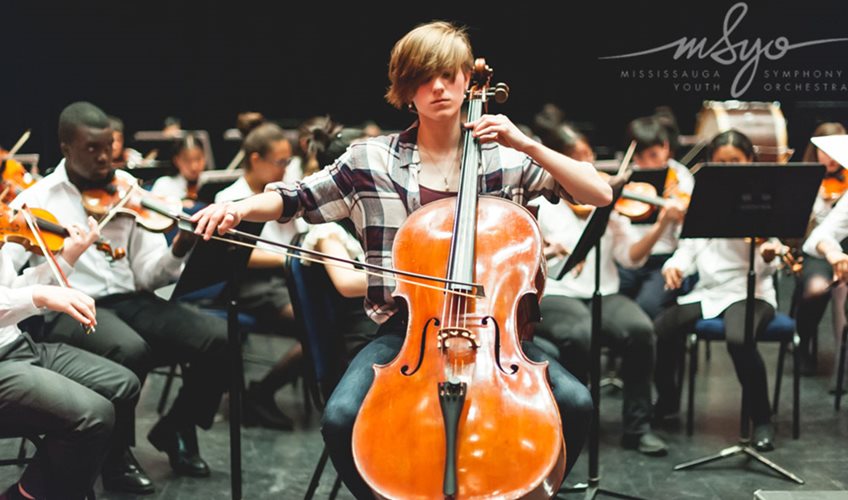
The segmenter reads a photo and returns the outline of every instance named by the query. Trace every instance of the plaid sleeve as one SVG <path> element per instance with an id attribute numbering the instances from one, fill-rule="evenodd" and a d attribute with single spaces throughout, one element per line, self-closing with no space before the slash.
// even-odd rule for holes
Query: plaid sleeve
<path id="1" fill-rule="evenodd" d="M 524 155 L 524 158 L 521 164 L 521 183 L 526 194 L 526 202 L 540 196 L 544 196 L 550 202 L 556 204 L 560 198 L 575 204 L 575 201 L 571 194 L 562 186 L 557 182 L 555 178 L 528 155 Z"/>
<path id="2" fill-rule="evenodd" d="M 330 166 L 303 179 L 292 184 L 281 183 L 274 183 L 266 186 L 266 191 L 275 191 L 283 198 L 283 210 L 279 222 L 287 222 L 295 218 L 301 217 L 310 224 L 317 224 L 338 221 L 350 216 L 353 185 L 349 163 L 349 153 L 345 153 Z"/>

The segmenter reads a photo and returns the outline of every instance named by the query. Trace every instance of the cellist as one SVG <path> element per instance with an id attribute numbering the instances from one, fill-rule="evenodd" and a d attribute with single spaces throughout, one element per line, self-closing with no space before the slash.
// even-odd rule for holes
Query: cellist
<path id="1" fill-rule="evenodd" d="M 569 199 L 595 205 L 609 204 L 612 194 L 609 185 L 598 176 L 591 164 L 573 160 L 528 138 L 504 115 L 485 115 L 471 123 L 462 123 L 461 110 L 473 63 L 471 47 L 464 29 L 447 22 L 433 22 L 416 27 L 394 45 L 389 65 L 390 86 L 385 99 L 395 107 L 416 112 L 419 120 L 402 133 L 373 138 L 351 146 L 333 165 L 294 184 L 270 184 L 264 193 L 238 202 L 213 205 L 192 216 L 197 232 L 208 239 L 217 231 L 222 234 L 242 221 L 287 221 L 300 215 L 311 224 L 351 218 L 370 263 L 391 267 L 391 249 L 395 233 L 414 210 L 432 201 L 456 195 L 460 175 L 461 137 L 465 126 L 483 146 L 481 192 L 524 204 L 538 196 Z M 366 346 L 354 359 L 326 405 L 321 429 L 335 467 L 351 492 L 359 498 L 371 498 L 371 491 L 355 469 L 351 446 L 352 429 L 358 411 L 374 378 L 373 364 L 390 362 L 401 349 L 407 316 L 402 304 L 393 299 L 394 280 L 370 274 L 365 304 L 368 315 L 381 326 L 377 338 Z M 548 361 L 552 389 L 564 421 L 568 455 L 567 471 L 573 464 L 588 432 L 592 404 L 588 390 L 554 360 L 526 341 L 523 350 L 530 359 Z"/>

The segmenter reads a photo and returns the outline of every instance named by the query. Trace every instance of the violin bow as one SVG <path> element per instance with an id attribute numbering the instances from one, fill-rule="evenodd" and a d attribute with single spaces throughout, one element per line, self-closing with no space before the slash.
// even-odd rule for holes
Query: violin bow
<path id="1" fill-rule="evenodd" d="M 35 237 L 36 241 L 44 256 L 55 278 L 61 287 L 66 288 L 71 288 L 67 277 L 62 270 L 57 261 L 54 255 L 47 246 L 44 241 L 40 230 L 35 222 L 35 218 L 25 203 L 21 208 L 21 212 L 30 230 Z M 93 334 L 95 330 L 93 326 L 80 323 L 86 335 Z"/>
<path id="2" fill-rule="evenodd" d="M 369 275 L 382 276 L 389 274 L 397 281 L 432 289 L 455 295 L 471 298 L 480 298 L 485 297 L 483 285 L 476 283 L 467 283 L 444 278 L 384 267 L 378 265 L 335 256 L 293 245 L 277 242 L 234 229 L 229 229 L 226 234 L 233 237 L 246 239 L 255 242 L 251 243 L 231 238 L 213 235 L 211 239 L 239 246 L 266 251 L 299 259 L 305 261 L 340 267 L 354 266 L 355 270 Z M 181 230 L 192 231 L 195 225 L 186 215 L 170 213 L 158 204 L 150 204 L 142 199 L 142 205 L 146 208 L 160 213 L 177 221 Z M 401 276 L 448 284 L 458 285 L 470 288 L 472 292 L 464 292 L 440 287 L 403 278 Z M 257 247 L 257 243 L 263 243 L 280 249 L 276 250 Z"/>
<path id="3" fill-rule="evenodd" d="M 8 152 L 5 156 L 8 158 L 14 156 L 20 149 L 28 140 L 31 134 L 31 130 L 27 129 L 21 136 L 12 148 Z"/>

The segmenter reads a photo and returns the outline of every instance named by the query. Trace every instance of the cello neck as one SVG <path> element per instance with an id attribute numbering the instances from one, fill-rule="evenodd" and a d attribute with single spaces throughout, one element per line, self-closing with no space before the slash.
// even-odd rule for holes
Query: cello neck
<path id="1" fill-rule="evenodd" d="M 474 276 L 476 223 L 477 215 L 477 201 L 478 167 L 481 163 L 482 155 L 479 142 L 472 136 L 470 129 L 464 129 L 463 134 L 463 149 L 460 167 L 460 181 L 448 267 L 448 279 L 466 282 L 472 282 Z M 474 87 L 472 87 L 470 99 L 468 105 L 467 122 L 475 121 L 482 115 L 483 103 L 481 99 L 474 99 Z"/>

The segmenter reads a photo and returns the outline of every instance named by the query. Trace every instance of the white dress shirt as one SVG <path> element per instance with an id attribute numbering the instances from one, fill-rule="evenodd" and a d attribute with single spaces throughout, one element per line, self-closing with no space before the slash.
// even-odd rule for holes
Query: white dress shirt
<path id="1" fill-rule="evenodd" d="M 619 289 L 619 277 L 615 262 L 626 268 L 637 268 L 643 265 L 647 259 L 647 254 L 641 261 L 635 262 L 630 259 L 630 249 L 640 238 L 627 218 L 613 211 L 605 233 L 601 240 L 600 294 L 609 295 L 617 293 Z M 554 204 L 543 198 L 538 198 L 530 203 L 539 207 L 538 219 L 544 239 L 550 243 L 558 243 L 570 251 L 574 249 L 581 236 L 589 218 L 580 219 L 564 201 Z M 584 299 L 591 298 L 595 287 L 595 252 L 593 248 L 588 254 L 585 265 L 581 273 L 575 277 L 574 270 L 566 274 L 561 281 L 549 275 L 545 286 L 544 295 L 556 295 Z M 555 257 L 548 261 L 549 267 L 557 264 L 563 258 Z"/>
<path id="2" fill-rule="evenodd" d="M 840 199 L 818 225 L 814 229 L 803 244 L 803 251 L 807 254 L 823 258 L 825 256 L 819 252 L 817 248 L 818 244 L 823 241 L 828 241 L 837 248 L 841 246 L 840 242 L 848 236 L 848 196 L 843 195 Z"/>
<path id="3" fill-rule="evenodd" d="M 178 200 L 182 200 L 186 197 L 188 186 L 187 180 L 182 175 L 178 174 L 173 176 L 164 176 L 157 179 L 151 187 L 150 192 L 159 195 L 172 198 L 176 198 Z"/>
<path id="4" fill-rule="evenodd" d="M 33 315 L 41 314 L 43 311 L 34 305 L 32 296 L 34 285 L 41 284 L 57 284 L 49 268 L 46 263 L 25 270 L 22 275 L 18 275 L 12 262 L 5 253 L 0 252 L 0 347 L 7 345 L 17 339 L 21 333 L 17 326 L 17 323 Z M 67 277 L 73 269 L 61 256 L 57 256 L 57 261 Z M 21 246 L 13 243 L 7 243 L 4 247 Z"/>
<path id="5" fill-rule="evenodd" d="M 92 246 L 85 251 L 75 265 L 75 272 L 69 279 L 71 286 L 96 299 L 113 294 L 134 292 L 140 290 L 152 291 L 177 279 L 185 259 L 176 257 L 168 246 L 164 235 L 150 232 L 138 226 L 131 216 L 117 215 L 101 230 L 101 238 L 109 242 L 113 248 L 125 248 L 127 253 L 126 258 L 110 261 L 106 254 Z M 19 195 L 10 205 L 17 209 L 24 203 L 35 208 L 42 208 L 52 213 L 63 226 L 77 223 L 87 228 L 87 215 L 81 203 L 81 192 L 69 181 L 63 160 L 53 172 Z M 29 258 L 32 265 L 41 262 L 42 258 L 27 253 L 20 245 L 4 245 L 0 251 L 10 257 L 16 269 L 20 269 Z M 116 170 L 115 175 L 135 183 L 134 177 L 121 170 Z"/>
<path id="6" fill-rule="evenodd" d="M 672 257 L 664 263 L 663 270 L 674 268 L 681 270 L 685 276 L 699 272 L 699 280 L 691 292 L 677 299 L 677 304 L 701 303 L 703 318 L 707 319 L 717 317 L 732 304 L 746 299 L 750 244 L 743 239 L 733 239 L 716 238 L 712 239 L 683 239 Z M 755 297 L 777 307 L 775 288 L 772 275 L 779 266 L 780 260 L 777 256 L 769 263 L 764 262 L 757 248 L 754 259 L 755 279 Z"/>
<path id="7" fill-rule="evenodd" d="M 276 221 L 265 222 L 260 235 L 261 238 L 281 243 L 290 244 L 295 235 L 306 232 L 307 228 L 305 223 L 301 218 L 284 223 L 280 223 Z M 259 193 L 254 193 L 243 176 L 232 184 L 218 192 L 215 197 L 215 202 L 220 203 L 244 199 Z M 260 242 L 259 247 L 273 250 L 278 248 Z"/>
<path id="8" fill-rule="evenodd" d="M 667 227 L 651 250 L 651 255 L 664 254 L 670 254 L 674 252 L 678 245 L 680 232 L 682 228 L 680 224 L 672 224 Z M 671 158 L 668 163 L 670 169 L 674 171 L 678 180 L 678 190 L 683 193 L 691 195 L 695 182 L 694 177 L 690 172 L 687 167 Z M 652 224 L 633 224 L 633 228 L 640 238 L 644 236 L 650 231 Z"/>

